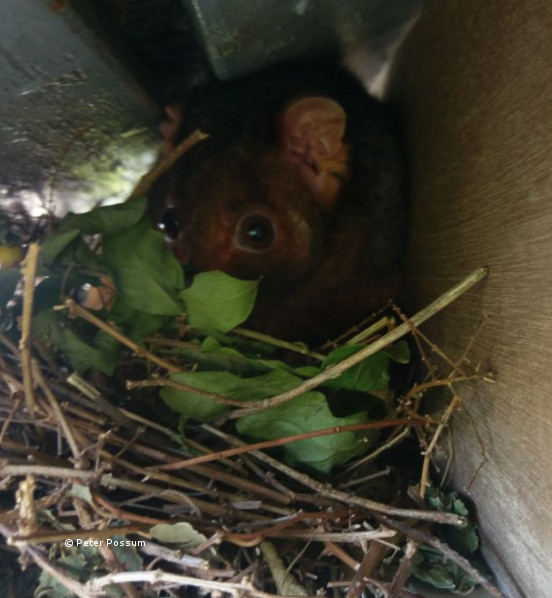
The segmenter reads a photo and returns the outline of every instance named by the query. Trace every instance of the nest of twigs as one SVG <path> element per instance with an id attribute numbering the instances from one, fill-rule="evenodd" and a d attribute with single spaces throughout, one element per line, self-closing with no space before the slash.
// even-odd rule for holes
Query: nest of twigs
<path id="1" fill-rule="evenodd" d="M 235 596 L 304 595 L 367 596 L 393 598 L 423 596 L 423 590 L 411 588 L 413 578 L 443 589 L 465 592 L 482 583 L 493 595 L 501 596 L 480 568 L 476 528 L 462 500 L 439 489 L 445 475 L 430 483 L 431 460 L 460 402 L 455 385 L 481 376 L 465 357 L 454 363 L 417 330 L 419 325 L 484 277 L 485 269 L 477 270 L 421 312 L 407 319 L 396 307 L 392 315 L 365 324 L 320 352 L 239 329 L 218 338 L 216 352 L 190 320 L 172 317 L 172 326 L 138 340 L 125 332 L 124 319 L 114 323 L 115 311 L 89 309 L 61 292 L 78 273 L 80 283 L 88 270 L 78 271 L 74 255 L 85 255 L 74 239 L 90 244 L 89 219 L 62 224 L 60 235 L 40 245 L 30 244 L 21 273 L 17 267 L 0 269 L 3 332 L 0 336 L 0 430 L 2 497 L 0 532 L 5 538 L 5 568 L 12 571 L 12 589 L 23 596 L 15 561 L 35 574 L 30 583 L 38 596 L 186 596 L 192 593 Z M 392 358 L 404 363 L 404 352 L 390 347 L 409 333 L 425 371 L 396 397 L 384 379 Z M 452 400 L 438 419 L 420 413 L 422 394 L 435 386 L 450 389 Z M 212 380 L 253 380 L 254 391 L 223 391 L 196 375 Z M 94 215 L 94 223 L 107 239 L 101 255 L 109 258 L 108 245 L 114 244 L 112 212 L 106 223 Z M 117 347 L 118 366 L 105 364 L 101 347 Z M 261 376 L 272 376 L 273 389 L 259 391 Z M 61 280 L 52 305 L 44 306 L 57 277 Z M 429 362 L 428 353 L 440 356 L 442 374 Z M 351 396 L 362 405 L 362 415 L 346 406 Z M 95 354 L 83 347 L 95 330 Z M 107 289 L 97 282 L 98 296 L 105 299 Z M 241 379 L 235 372 L 237 366 L 247 373 Z M 38 305 L 49 313 L 38 318 Z M 94 368 L 85 356 L 94 355 Z M 285 381 L 279 389 L 274 379 Z"/>

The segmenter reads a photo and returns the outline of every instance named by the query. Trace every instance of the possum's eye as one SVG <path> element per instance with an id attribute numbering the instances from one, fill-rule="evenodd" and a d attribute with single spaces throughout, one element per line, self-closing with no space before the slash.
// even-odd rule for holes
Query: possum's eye
<path id="1" fill-rule="evenodd" d="M 236 240 L 238 245 L 242 248 L 249 251 L 264 251 L 268 249 L 273 245 L 275 237 L 275 228 L 270 218 L 263 215 L 250 214 L 240 220 L 237 226 L 236 233 Z"/>
<path id="2" fill-rule="evenodd" d="M 174 206 L 168 206 L 165 210 L 161 219 L 157 224 L 157 229 L 165 234 L 166 237 L 170 240 L 174 240 L 178 237 L 180 230 L 180 225 L 176 209 Z"/>

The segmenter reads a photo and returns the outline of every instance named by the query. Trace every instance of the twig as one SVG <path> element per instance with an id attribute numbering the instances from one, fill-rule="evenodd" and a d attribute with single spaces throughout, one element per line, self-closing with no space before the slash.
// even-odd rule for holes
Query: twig
<path id="1" fill-rule="evenodd" d="M 152 379 L 133 381 L 127 381 L 126 387 L 129 391 L 138 388 L 144 388 L 161 386 L 166 387 L 171 387 L 180 390 L 209 398 L 221 404 L 243 407 L 245 405 L 255 405 L 257 401 L 244 401 L 236 399 L 231 399 L 218 394 L 192 387 L 168 378 L 150 378 Z"/>
<path id="2" fill-rule="evenodd" d="M 478 426 L 474 418 L 471 414 L 469 409 L 463 404 L 463 411 L 471 424 L 476 438 L 481 450 L 483 458 L 472 475 L 468 483 L 464 490 L 470 495 L 471 489 L 481 470 L 490 460 L 490 458 L 485 446 L 483 439 L 479 431 Z"/>
<path id="3" fill-rule="evenodd" d="M 40 498 L 34 499 L 34 505 L 37 512 L 44 511 L 59 503 L 65 495 L 66 489 L 58 487 L 48 494 Z M 11 525 L 17 524 L 20 516 L 19 508 L 16 506 L 8 511 L 3 511 L 0 515 L 0 524 Z M 8 527 L 5 528 L 7 531 Z"/>
<path id="4" fill-rule="evenodd" d="M 346 482 L 341 482 L 339 485 L 340 488 L 349 488 L 363 484 L 367 482 L 381 477 L 385 477 L 389 476 L 392 470 L 388 465 L 384 469 L 376 472 L 365 476 L 361 478 L 353 478 Z"/>
<path id="5" fill-rule="evenodd" d="M 288 529 L 284 531 L 268 532 L 264 534 L 267 537 L 282 538 L 288 540 L 293 538 L 297 539 L 322 542 L 327 542 L 352 543 L 359 544 L 365 541 L 371 541 L 396 537 L 397 532 L 390 530 L 380 530 L 362 531 L 344 532 L 346 531 L 331 532 Z"/>
<path id="6" fill-rule="evenodd" d="M 155 470 L 148 471 L 144 468 L 129 461 L 124 459 L 115 457 L 104 451 L 100 451 L 100 456 L 112 463 L 124 468 L 130 472 L 140 474 L 146 479 L 162 482 L 173 487 L 179 487 L 195 493 L 203 493 L 204 495 L 217 496 L 220 498 L 230 498 L 232 495 L 206 488 L 202 488 L 200 484 L 191 482 L 165 473 L 155 471 Z"/>
<path id="7" fill-rule="evenodd" d="M 458 395 L 454 395 L 453 399 L 450 403 L 445 411 L 433 436 L 427 448 L 424 453 L 419 493 L 420 497 L 424 498 L 427 487 L 429 484 L 429 468 L 433 451 L 441 434 L 448 423 L 452 415 L 457 409 L 461 401 L 460 397 Z"/>
<path id="8" fill-rule="evenodd" d="M 31 366 L 32 326 L 32 317 L 34 293 L 34 286 L 38 260 L 41 249 L 39 243 L 32 243 L 29 247 L 25 260 L 23 269 L 24 277 L 23 305 L 22 310 L 22 329 L 19 347 L 21 354 L 21 365 L 25 395 L 26 404 L 30 415 L 34 418 L 37 409 L 36 398 L 34 394 L 33 379 Z"/>
<path id="9" fill-rule="evenodd" d="M 357 344 L 362 342 L 368 339 L 387 327 L 390 329 L 394 328 L 395 323 L 395 319 L 385 316 L 376 321 L 375 323 L 360 332 L 347 341 L 345 344 L 349 345 L 353 344 Z"/>
<path id="10" fill-rule="evenodd" d="M 116 477 L 110 474 L 56 467 L 37 465 L 22 465 L 0 464 L 0 477 L 8 475 L 24 476 L 30 473 L 40 476 L 71 480 L 76 479 L 91 483 L 95 482 L 109 488 L 115 488 L 135 492 L 141 495 L 148 493 L 159 498 L 163 498 L 168 501 L 180 505 L 185 505 L 192 511 L 197 513 L 202 512 L 218 516 L 231 514 L 234 510 L 224 505 L 220 506 L 194 497 L 193 499 L 185 493 L 172 489 L 165 489 L 160 486 Z"/>
<path id="11" fill-rule="evenodd" d="M 143 175 L 134 189 L 128 197 L 127 201 L 131 201 L 136 199 L 147 193 L 153 183 L 163 174 L 170 169 L 179 158 L 190 149 L 199 142 L 210 136 L 198 130 L 197 130 L 175 147 L 173 151 L 156 164 L 150 171 Z"/>
<path id="12" fill-rule="evenodd" d="M 331 511 L 324 513 L 308 513 L 301 511 L 295 516 L 283 518 L 274 525 L 249 533 L 221 532 L 221 538 L 242 547 L 252 547 L 257 545 L 267 538 L 278 538 L 289 539 L 294 538 L 303 540 L 324 542 L 329 541 L 354 543 L 358 544 L 369 541 L 382 539 L 395 536 L 396 532 L 389 530 L 385 531 L 371 530 L 345 532 L 341 531 L 333 532 L 299 529 L 290 527 L 298 522 L 309 519 L 322 520 L 338 520 L 344 518 L 339 512 L 335 513 Z M 351 513 L 348 509 L 345 516 L 350 517 Z"/>
<path id="13" fill-rule="evenodd" d="M 41 552 L 35 548 L 28 546 L 18 546 L 20 552 L 29 556 L 39 567 L 50 575 L 54 579 L 63 586 L 68 589 L 79 598 L 90 598 L 90 595 L 85 586 L 70 576 L 63 570 L 49 561 Z M 0 524 L 0 532 L 9 540 L 12 535 L 12 531 L 4 525 Z"/>
<path id="14" fill-rule="evenodd" d="M 163 426 L 136 413 L 120 408 L 119 409 L 120 413 L 127 418 L 144 426 L 144 427 L 148 427 L 168 437 L 172 440 L 179 437 L 178 433 Z"/>
<path id="15" fill-rule="evenodd" d="M 389 547 L 379 543 L 371 543 L 362 562 L 358 567 L 345 598 L 359 598 L 363 591 L 366 584 L 366 579 L 371 577 L 385 556 L 389 551 Z"/>
<path id="16" fill-rule="evenodd" d="M 112 572 L 119 572 L 127 570 L 123 564 L 107 542 L 100 541 L 97 547 L 99 552 L 103 558 L 108 569 Z M 81 529 L 89 529 L 95 525 L 91 515 L 87 502 L 83 498 L 74 497 L 72 502 L 78 517 L 79 522 Z M 141 598 L 141 593 L 131 584 L 122 584 L 121 588 L 124 594 L 128 598 Z M 107 528 L 107 522 L 101 522 L 101 529 Z"/>
<path id="17" fill-rule="evenodd" d="M 454 455 L 454 447 L 452 442 L 453 436 L 453 431 L 451 427 L 446 438 L 447 443 L 446 454 L 447 456 L 443 472 L 441 473 L 438 463 L 435 463 L 435 467 L 436 471 L 441 474 L 441 479 L 439 485 L 439 487 L 442 491 L 447 481 L 448 476 L 452 463 Z M 427 442 L 426 444 L 426 450 L 427 448 Z"/>
<path id="18" fill-rule="evenodd" d="M 344 564 L 348 567 L 355 571 L 360 567 L 360 563 L 352 557 L 338 544 L 327 540 L 324 544 L 325 546 L 325 552 L 331 554 L 340 560 Z"/>
<path id="19" fill-rule="evenodd" d="M 186 587 L 188 586 L 202 588 L 208 591 L 226 593 L 236 597 L 247 596 L 255 598 L 277 598 L 275 595 L 260 591 L 251 586 L 244 583 L 239 584 L 235 583 L 206 580 L 201 580 L 196 578 L 174 574 L 158 570 L 151 571 L 141 571 L 111 574 L 90 580 L 86 585 L 90 593 L 85 596 L 89 597 L 98 595 L 104 587 L 113 584 L 119 584 L 129 582 L 133 583 L 166 584 L 176 585 L 179 587 Z"/>
<path id="20" fill-rule="evenodd" d="M 99 390 L 81 377 L 76 371 L 66 378 L 66 382 L 75 388 L 92 402 L 95 408 L 99 411 L 104 413 L 109 417 L 117 424 L 124 428 L 128 429 L 134 432 L 136 428 L 135 424 L 122 414 L 121 410 L 110 403 L 107 399 L 103 397 Z M 74 397 L 76 401 L 78 397 Z"/>
<path id="21" fill-rule="evenodd" d="M 97 504 L 105 510 L 101 513 L 103 517 L 115 518 L 121 520 L 131 521 L 148 525 L 157 525 L 166 523 L 165 520 L 157 519 L 125 511 L 113 505 L 96 492 L 91 491 L 93 499 L 93 506 L 97 512 L 98 511 Z M 127 531 L 126 533 L 136 533 Z"/>
<path id="22" fill-rule="evenodd" d="M 11 409 L 6 419 L 2 425 L 0 432 L 0 447 L 3 444 L 4 438 L 15 415 L 19 409 L 21 401 L 23 398 L 23 394 L 18 392 L 18 396 L 16 396 Z"/>
<path id="23" fill-rule="evenodd" d="M 174 353 L 169 349 L 177 349 L 178 355 L 194 364 L 198 364 L 201 366 L 207 366 L 207 369 L 221 369 L 232 372 L 239 373 L 243 371 L 250 371 L 269 372 L 272 368 L 259 360 L 253 363 L 245 356 L 239 353 L 231 354 L 222 354 L 218 352 L 203 352 L 201 346 L 197 343 L 174 339 L 164 338 L 155 336 L 153 337 L 148 337 L 143 341 L 151 347 L 152 344 L 157 347 L 155 351 L 158 354 Z"/>
<path id="24" fill-rule="evenodd" d="M 126 386 L 128 390 L 161 386 L 175 388 L 180 390 L 209 398 L 221 404 L 240 407 L 250 409 L 251 414 L 256 411 L 257 406 L 263 401 L 253 400 L 247 400 L 231 399 L 216 393 L 202 390 L 179 382 L 168 378 L 155 377 L 150 379 L 133 381 L 127 381 Z M 434 386 L 448 384 L 448 381 L 438 380 L 423 384 L 429 384 L 428 388 Z M 454 381 L 459 381 L 482 378 L 479 374 L 472 377 L 454 379 Z M 411 393 L 426 389 L 421 384 L 411 389 Z M 228 417 L 234 418 L 236 413 L 241 413 L 246 410 L 242 409 L 235 412 Z"/>
<path id="25" fill-rule="evenodd" d="M 431 421 L 420 417 L 417 421 L 410 418 L 406 418 L 391 420 L 386 420 L 341 426 L 317 430 L 242 446 L 167 464 L 153 466 L 157 470 L 176 470 L 211 461 L 226 458 L 248 452 L 251 452 L 279 446 L 302 440 L 347 432 L 380 429 L 404 425 L 428 425 Z"/>
<path id="26" fill-rule="evenodd" d="M 121 343 L 131 349 L 137 356 L 145 358 L 165 369 L 173 373 L 181 371 L 178 367 L 173 364 L 158 357 L 152 353 L 144 349 L 110 325 L 95 316 L 71 299 L 66 299 L 64 305 L 70 312 L 73 317 L 77 316 L 91 323 L 100 329 L 104 331 Z"/>
<path id="27" fill-rule="evenodd" d="M 326 355 L 313 351 L 298 343 L 288 342 L 260 332 L 239 327 L 232 329 L 232 332 L 244 337 L 260 341 L 285 349 L 322 361 L 326 360 Z"/>
<path id="28" fill-rule="evenodd" d="M 388 594 L 387 598 L 400 598 L 406 582 L 411 573 L 413 564 L 418 548 L 417 542 L 410 538 L 407 541 L 403 557 L 395 574 L 392 582 L 388 590 Z"/>
<path id="29" fill-rule="evenodd" d="M 231 419 L 242 417 L 259 411 L 277 406 L 321 385 L 328 380 L 337 378 L 345 371 L 393 343 L 411 331 L 412 326 L 417 327 L 451 303 L 464 293 L 486 277 L 488 272 L 488 268 L 482 267 L 474 271 L 462 281 L 444 293 L 429 305 L 410 318 L 410 322 L 404 322 L 382 337 L 341 362 L 330 367 L 319 374 L 307 380 L 295 388 L 274 397 L 259 401 L 256 408 L 248 409 L 240 409 L 230 414 Z"/>
<path id="30" fill-rule="evenodd" d="M 357 506 L 371 512 L 384 513 L 392 517 L 395 516 L 430 521 L 442 524 L 448 524 L 462 527 L 466 525 L 465 518 L 451 513 L 432 511 L 424 511 L 413 509 L 404 509 L 387 505 L 361 497 L 342 492 L 329 485 L 317 481 L 306 474 L 297 471 L 260 451 L 254 451 L 252 455 L 312 490 L 316 493 L 344 504 Z M 244 446 L 243 442 L 234 437 L 204 423 L 203 428 L 215 435 L 224 439 L 230 444 L 237 446 Z"/>
<path id="31" fill-rule="evenodd" d="M 488 314 L 484 313 L 482 318 L 478 325 L 476 330 L 471 336 L 467 345 L 464 349 L 461 355 L 454 365 L 454 371 L 459 370 L 463 362 L 468 362 L 467 356 L 471 350 L 475 342 L 481 333 L 486 324 L 489 317 Z M 494 378 L 491 380 L 494 381 Z"/>
<path id="32" fill-rule="evenodd" d="M 91 481 L 100 475 L 96 472 L 90 471 L 77 470 L 67 467 L 61 467 L 44 465 L 12 464 L 8 462 L 0 463 L 0 472 L 1 476 L 10 475 L 20 476 L 33 475 L 58 478 L 63 479 L 71 479 L 73 478 L 86 481 Z"/>
<path id="33" fill-rule="evenodd" d="M 364 464 L 374 460 L 374 459 L 387 450 L 398 444 L 410 434 L 411 430 L 409 427 L 405 427 L 402 431 L 364 457 L 357 460 L 344 470 L 344 474 L 350 474 L 350 472 Z M 356 483 L 356 480 L 352 480 L 348 483 Z M 347 487 L 346 483 L 345 487 Z"/>
<path id="34" fill-rule="evenodd" d="M 8 339 L 5 335 L 0 333 L 0 341 L 12 354 L 14 358 L 18 359 L 20 355 L 17 346 Z"/>
<path id="35" fill-rule="evenodd" d="M 392 301 L 388 301 L 386 304 L 359 323 L 352 326 L 346 331 L 337 337 L 326 342 L 322 345 L 321 349 L 326 351 L 348 343 L 348 339 L 359 334 L 366 338 L 364 334 L 364 327 L 368 325 L 368 330 L 374 325 L 379 328 L 378 322 L 383 320 L 386 318 L 385 313 L 388 309 Z M 391 322 L 389 326 L 394 327 L 394 322 Z"/>
<path id="36" fill-rule="evenodd" d="M 430 534 L 414 528 L 394 520 L 392 521 L 385 517 L 381 517 L 382 522 L 389 527 L 403 533 L 408 537 L 413 539 L 419 544 L 429 545 L 437 550 L 447 559 L 454 563 L 474 580 L 485 588 L 489 593 L 498 598 L 505 598 L 501 591 L 474 567 L 470 564 L 468 560 L 459 554 L 447 545 Z"/>
<path id="37" fill-rule="evenodd" d="M 402 400 L 403 406 L 408 407 L 414 397 L 417 399 L 414 409 L 407 409 L 407 412 L 411 412 L 416 413 L 418 408 L 421 397 L 424 392 L 430 389 L 445 386 L 450 386 L 452 383 L 465 382 L 476 380 L 485 380 L 485 377 L 480 374 L 471 374 L 473 375 L 452 377 L 440 379 L 433 378 L 424 382 L 417 384 L 410 388 Z"/>
<path id="38" fill-rule="evenodd" d="M 420 329 L 413 326 L 407 316 L 406 317 L 396 305 L 393 308 L 395 312 L 402 321 L 406 323 L 410 323 L 410 327 L 414 337 L 418 340 L 420 339 L 424 341 L 432 351 L 438 355 L 447 363 L 455 369 L 459 371 L 462 375 L 466 375 L 466 373 L 460 369 L 458 364 L 455 365 L 451 358 L 433 342 L 431 340 L 428 336 L 423 333 Z M 429 360 L 420 343 L 417 343 L 419 349 L 426 367 L 430 370 L 429 365 Z"/>
<path id="39" fill-rule="evenodd" d="M 179 566 L 179 568 L 187 570 L 188 573 L 193 573 L 195 577 L 200 577 L 206 579 L 217 577 L 230 577 L 234 576 L 236 572 L 231 569 L 217 569 L 211 568 L 208 560 L 200 558 L 196 556 L 185 554 L 180 550 L 171 549 L 149 541 L 145 541 L 144 545 L 140 547 L 140 552 L 153 557 L 157 560 L 162 560 Z"/>
<path id="40" fill-rule="evenodd" d="M 34 359 L 31 363 L 33 375 L 44 394 L 57 417 L 58 421 L 61 426 L 72 453 L 75 460 L 76 466 L 79 470 L 83 467 L 81 450 L 78 445 L 72 430 L 56 398 L 50 389 L 38 365 Z"/>
<path id="41" fill-rule="evenodd" d="M 288 496 L 269 488 L 264 484 L 256 483 L 250 480 L 232 474 L 213 467 L 202 465 L 195 465 L 192 470 L 194 473 L 206 478 L 211 481 L 216 480 L 235 488 L 239 488 L 247 492 L 263 496 L 280 504 L 285 505 L 289 504 L 292 499 Z M 132 449 L 143 456 L 163 462 L 167 462 L 170 457 L 166 452 L 154 448 L 150 446 L 135 444 Z M 124 444 L 125 440 L 121 439 L 114 435 L 110 435 L 109 441 L 119 445 Z M 151 471 L 151 478 L 168 474 L 160 472 Z M 2 465 L 0 465 L 1 472 Z"/>
<path id="42" fill-rule="evenodd" d="M 66 401 L 64 401 L 61 405 L 64 411 L 77 417 L 91 422 L 99 426 L 107 426 L 108 418 L 102 414 L 98 414 L 78 405 L 74 405 Z"/>
<path id="43" fill-rule="evenodd" d="M 280 595 L 307 596 L 308 594 L 304 587 L 298 583 L 296 579 L 286 568 L 284 563 L 276 551 L 272 543 L 265 541 L 260 544 L 260 550 L 270 570 L 272 577 Z"/>
<path id="44" fill-rule="evenodd" d="M 98 530 L 90 529 L 81 529 L 73 531 L 66 530 L 57 532 L 57 531 L 38 532 L 24 536 L 17 533 L 7 538 L 8 545 L 25 546 L 47 543 L 61 543 L 68 539 L 77 540 L 83 538 L 97 540 L 104 540 L 117 535 L 136 534 L 147 534 L 147 530 L 141 527 L 135 526 L 117 526 L 110 528 L 106 528 Z"/>

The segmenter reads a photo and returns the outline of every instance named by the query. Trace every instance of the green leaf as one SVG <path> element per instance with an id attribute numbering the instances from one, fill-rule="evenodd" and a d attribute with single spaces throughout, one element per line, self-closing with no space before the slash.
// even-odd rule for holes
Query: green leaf
<path id="1" fill-rule="evenodd" d="M 117 559 L 123 566 L 126 571 L 140 571 L 143 567 L 143 560 L 133 546 L 118 545 L 112 544 L 110 547 L 116 555 Z M 126 536 L 116 535 L 112 538 L 114 542 L 123 542 L 127 540 Z"/>
<path id="2" fill-rule="evenodd" d="M 248 338 L 241 337 L 237 335 L 229 334 L 225 334 L 219 331 L 210 331 L 210 336 L 224 346 L 233 348 L 237 350 L 242 354 L 259 358 L 264 357 L 270 357 L 274 355 L 278 349 L 275 345 L 262 341 L 255 340 Z"/>
<path id="3" fill-rule="evenodd" d="M 56 561 L 69 574 L 76 579 L 82 580 L 85 578 L 87 569 L 88 569 L 87 554 L 83 551 L 79 549 L 78 554 L 69 554 L 61 557 Z"/>
<path id="4" fill-rule="evenodd" d="M 469 594 L 473 589 L 479 585 L 479 583 L 461 570 L 459 568 L 456 580 L 456 592 L 460 594 L 465 595 Z"/>
<path id="5" fill-rule="evenodd" d="M 205 330 L 218 330 L 222 332 L 227 332 L 245 321 L 253 308 L 257 291 L 258 281 L 246 281 L 237 279 L 219 271 L 209 271 L 195 275 L 193 284 L 182 292 L 181 296 L 185 303 L 190 323 L 200 329 Z"/>
<path id="6" fill-rule="evenodd" d="M 70 598 L 74 597 L 73 591 L 54 579 L 50 574 L 43 570 L 39 578 L 39 583 L 34 593 L 35 598 Z"/>
<path id="7" fill-rule="evenodd" d="M 136 342 L 138 342 L 147 337 L 157 332 L 175 319 L 170 316 L 158 315 L 144 312 L 133 308 L 125 304 L 117 297 L 109 314 L 110 320 L 123 330 L 126 335 Z"/>
<path id="8" fill-rule="evenodd" d="M 304 378 L 309 378 L 313 377 L 321 372 L 321 368 L 314 366 L 303 366 L 292 369 L 294 373 Z"/>
<path id="9" fill-rule="evenodd" d="M 196 531 L 188 522 L 181 522 L 174 524 L 159 524 L 152 527 L 149 531 L 153 538 L 164 544 L 177 544 L 183 551 L 189 551 L 204 544 L 207 540 L 206 536 Z"/>
<path id="10" fill-rule="evenodd" d="M 89 487 L 78 484 L 73 484 L 70 490 L 66 495 L 79 498 L 91 505 L 93 502 L 91 491 Z"/>
<path id="11" fill-rule="evenodd" d="M 463 571 L 454 563 L 448 560 L 437 550 L 423 545 L 418 552 L 412 572 L 414 576 L 441 589 L 449 589 L 459 593 L 469 593 L 478 583 Z M 444 539 L 452 548 L 465 555 L 472 555 L 479 548 L 479 540 L 476 525 L 470 522 L 465 528 L 448 527 L 443 529 Z M 469 515 L 468 508 L 455 492 L 445 494 L 436 488 L 428 487 L 426 494 L 426 500 L 429 506 L 435 510 L 451 512 L 465 517 Z"/>
<path id="12" fill-rule="evenodd" d="M 443 565 L 444 564 L 436 564 L 430 565 L 425 561 L 422 562 L 413 566 L 412 573 L 415 577 L 439 589 L 454 590 L 456 586 L 449 573 Z"/>
<path id="13" fill-rule="evenodd" d="M 183 372 L 172 375 L 171 379 L 194 388 L 238 400 L 258 400 L 276 395 L 297 385 L 302 381 L 298 378 L 283 371 L 275 370 L 259 376 L 250 378 L 243 378 L 228 372 Z M 169 407 L 180 413 L 186 418 L 191 418 L 203 422 L 211 421 L 225 413 L 229 408 L 225 405 L 220 403 L 213 399 L 198 394 L 169 387 L 164 387 L 160 394 Z"/>
<path id="14" fill-rule="evenodd" d="M 465 528 L 457 528 L 455 527 L 448 530 L 447 536 L 450 546 L 463 555 L 468 555 L 472 554 L 479 548 L 480 542 L 477 527 L 474 523 L 469 523 Z"/>
<path id="15" fill-rule="evenodd" d="M 85 234 L 94 234 L 98 233 L 111 234 L 117 233 L 130 227 L 137 223 L 143 217 L 147 202 L 146 197 L 142 197 L 134 201 L 131 201 L 109 206 L 100 207 L 85 213 L 79 214 L 69 213 L 61 222 L 59 228 L 60 232 L 75 230 L 81 231 Z"/>
<path id="16" fill-rule="evenodd" d="M 364 360 L 351 368 L 338 377 L 332 380 L 328 380 L 324 385 L 333 388 L 340 388 L 348 390 L 364 391 L 369 391 L 384 390 L 388 388 L 389 382 L 389 357 L 385 352 L 381 351 Z M 333 350 L 326 359 L 323 364 L 323 369 L 340 362 L 357 352 L 365 346 L 362 345 L 346 345 Z"/>
<path id="17" fill-rule="evenodd" d="M 43 309 L 35 314 L 32 320 L 32 329 L 34 335 L 47 344 L 51 342 L 52 329 L 58 326 L 60 315 L 52 309 Z"/>
<path id="18" fill-rule="evenodd" d="M 112 273 L 119 297 L 121 301 L 138 310 L 154 315 L 177 315 L 183 312 L 183 307 L 176 296 L 183 286 L 183 274 L 181 266 L 168 248 L 161 234 L 153 230 L 149 221 L 141 221 L 131 227 L 113 236 L 105 236 L 103 244 L 103 260 Z"/>
<path id="19" fill-rule="evenodd" d="M 0 269 L 0 310 L 4 310 L 7 304 L 12 298 L 21 275 L 19 270 L 10 268 L 11 269 Z"/>
<path id="20" fill-rule="evenodd" d="M 416 555 L 412 569 L 412 575 L 417 578 L 439 589 L 448 590 L 458 593 L 466 594 L 479 584 L 473 579 L 468 575 L 453 562 L 445 559 L 439 552 L 427 547 L 422 546 Z"/>
<path id="21" fill-rule="evenodd" d="M 126 594 L 125 594 L 120 585 L 115 584 L 111 584 L 101 589 L 107 598 L 125 598 Z"/>
<path id="22" fill-rule="evenodd" d="M 237 356 L 244 357 L 241 352 L 237 350 L 230 347 L 225 347 L 215 338 L 211 336 L 207 336 L 203 341 L 201 345 L 202 351 L 206 353 L 213 352 L 220 352 L 224 349 L 227 354 Z"/>
<path id="23" fill-rule="evenodd" d="M 479 547 L 480 542 L 476 524 L 470 521 L 468 525 L 462 528 L 454 527 L 447 528 L 445 535 L 450 545 L 456 550 L 462 554 L 467 555 L 473 554 Z M 426 499 L 429 506 L 434 510 L 445 511 L 457 514 L 463 517 L 469 517 L 469 511 L 464 503 L 455 492 L 444 494 L 437 489 L 430 486 L 427 490 L 426 495 Z"/>
<path id="24" fill-rule="evenodd" d="M 63 268 L 77 264 L 82 267 L 101 272 L 105 272 L 105 268 L 102 262 L 100 255 L 91 250 L 78 229 L 69 230 L 52 234 L 46 238 L 42 246 L 39 261 L 39 273 L 47 275 L 55 273 L 60 267 Z"/>
<path id="25" fill-rule="evenodd" d="M 105 273 L 106 269 L 101 258 L 101 255 L 92 251 L 87 244 L 84 240 L 76 246 L 74 254 L 74 261 L 81 268 L 86 268 L 90 270 Z"/>
<path id="26" fill-rule="evenodd" d="M 74 255 L 79 244 L 85 242 L 81 239 L 79 230 L 68 230 L 70 231 L 52 234 L 45 239 L 40 252 L 40 265 L 45 266 L 47 271 L 57 265 L 67 266 L 74 261 Z"/>
<path id="27" fill-rule="evenodd" d="M 271 440 L 317 430 L 367 422 L 367 417 L 363 412 L 342 418 L 336 417 L 330 412 L 325 396 L 318 392 L 308 392 L 277 407 L 238 420 L 237 428 L 240 433 L 258 440 Z M 334 466 L 344 463 L 353 457 L 363 453 L 369 448 L 370 444 L 361 440 L 366 434 L 358 432 L 344 432 L 297 441 L 283 446 L 285 459 L 293 465 L 300 464 L 327 475 Z"/>
<path id="28" fill-rule="evenodd" d="M 253 376 L 253 375 L 267 372 L 273 369 L 263 362 L 263 360 L 251 359 L 236 349 L 222 346 L 219 341 L 212 337 L 207 337 L 203 341 L 198 352 L 190 356 L 193 361 L 205 365 L 208 369 L 223 370 L 242 376 Z"/>
<path id="29" fill-rule="evenodd" d="M 240 375 L 252 375 L 269 371 L 279 369 L 295 374 L 302 375 L 303 368 L 294 368 L 280 360 L 261 357 L 251 357 L 231 347 L 224 347 L 216 338 L 210 337 L 206 337 L 201 346 L 203 353 L 209 355 L 217 360 L 220 369 L 224 369 Z M 319 368 L 315 368 L 315 373 L 319 372 Z"/>
<path id="30" fill-rule="evenodd" d="M 90 369 L 98 370 L 109 375 L 113 373 L 115 365 L 114 356 L 96 348 L 91 344 L 81 338 L 74 328 L 67 326 L 63 320 L 64 316 L 57 312 L 48 309 L 38 312 L 33 318 L 33 330 L 37 336 L 42 337 L 46 342 L 50 342 L 66 356 L 75 370 L 79 372 L 84 372 Z"/>
<path id="31" fill-rule="evenodd" d="M 104 331 L 100 330 L 95 334 L 92 345 L 95 349 L 101 353 L 107 363 L 114 364 L 118 356 L 122 345 L 112 336 Z"/>
<path id="32" fill-rule="evenodd" d="M 393 361 L 402 364 L 406 364 L 410 362 L 411 355 L 409 346 L 406 341 L 400 341 L 383 350 Z"/>
<path id="33" fill-rule="evenodd" d="M 113 374 L 115 366 L 115 362 L 112 356 L 106 354 L 102 351 L 97 349 L 83 340 L 71 328 L 59 328 L 54 330 L 52 337 L 54 344 L 63 352 L 77 372 L 85 372 L 90 369 L 94 369 L 109 375 Z"/>

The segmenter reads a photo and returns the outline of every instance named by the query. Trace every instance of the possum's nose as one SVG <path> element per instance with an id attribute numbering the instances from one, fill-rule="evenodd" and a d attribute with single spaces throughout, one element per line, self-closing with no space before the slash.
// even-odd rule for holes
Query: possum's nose
<path id="1" fill-rule="evenodd" d="M 164 233 L 168 241 L 173 241 L 178 238 L 180 231 L 180 224 L 176 208 L 173 206 L 167 206 L 162 214 L 161 219 L 157 222 L 156 226 L 158 230 Z"/>
<path id="2" fill-rule="evenodd" d="M 168 206 L 164 211 L 160 220 L 157 224 L 157 229 L 164 233 L 167 244 L 171 249 L 177 260 L 183 265 L 189 265 L 191 257 L 191 245 L 185 229 L 181 224 L 178 218 L 177 209 L 173 206 Z"/>

